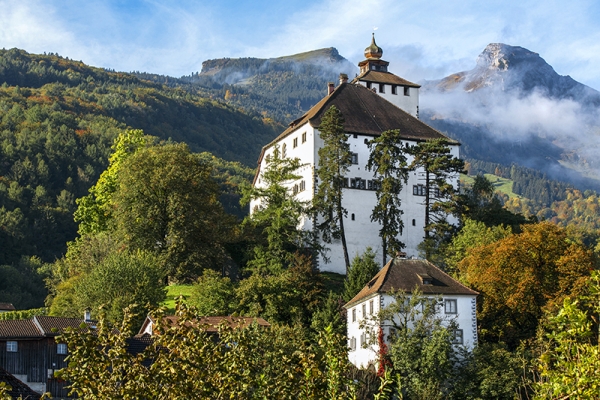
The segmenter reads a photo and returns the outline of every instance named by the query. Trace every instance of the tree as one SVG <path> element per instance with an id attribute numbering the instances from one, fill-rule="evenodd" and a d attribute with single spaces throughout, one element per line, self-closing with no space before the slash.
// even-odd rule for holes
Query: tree
<path id="1" fill-rule="evenodd" d="M 451 154 L 448 140 L 443 138 L 424 141 L 406 149 L 413 158 L 409 166 L 411 170 L 423 169 L 425 176 L 425 198 L 424 202 L 425 210 L 425 240 L 426 254 L 428 258 L 432 250 L 427 246 L 433 246 L 430 242 L 432 237 L 431 233 L 435 232 L 438 241 L 443 240 L 450 229 L 446 216 L 451 213 L 453 204 L 450 200 L 451 196 L 455 194 L 456 190 L 452 184 L 451 179 L 457 177 L 464 167 L 464 162 Z"/>
<path id="2" fill-rule="evenodd" d="M 600 397 L 600 378 L 597 373 L 600 368 L 600 338 L 597 318 L 600 313 L 600 275 L 598 271 L 594 271 L 588 282 L 586 293 L 572 298 L 565 298 L 559 312 L 550 316 L 545 326 L 545 336 L 541 340 L 545 349 L 538 361 L 542 380 L 536 386 L 536 399 L 591 399 Z"/>
<path id="3" fill-rule="evenodd" d="M 224 243 L 229 239 L 233 218 L 225 214 L 218 200 L 219 191 L 217 185 L 211 177 L 210 166 L 200 162 L 185 144 L 177 144 L 142 148 L 123 163 L 118 179 L 118 186 L 112 198 L 113 204 L 113 222 L 116 233 L 130 248 L 156 252 L 164 261 L 168 275 L 175 279 L 195 279 L 204 269 L 209 268 L 220 270 L 224 260 Z"/>
<path id="4" fill-rule="evenodd" d="M 262 317 L 272 323 L 309 325 L 313 314 L 319 305 L 323 288 L 320 274 L 313 268 L 311 259 L 307 256 L 296 254 L 292 265 L 278 274 L 265 276 L 258 274 L 253 274 L 248 278 L 241 281 L 235 291 L 238 302 L 237 310 L 240 315 Z"/>
<path id="5" fill-rule="evenodd" d="M 368 161 L 367 168 L 373 171 L 378 179 L 376 194 L 378 201 L 372 212 L 371 221 L 377 221 L 381 225 L 380 236 L 382 240 L 383 258 L 382 266 L 386 264 L 386 258 L 388 254 L 393 256 L 405 246 L 397 238 L 402 232 L 403 226 L 400 193 L 408 178 L 408 167 L 407 160 L 402 143 L 400 130 L 388 130 L 368 143 L 371 153 Z"/>
<path id="6" fill-rule="evenodd" d="M 345 338 L 328 330 L 321 333 L 316 342 L 310 341 L 305 332 L 297 327 L 275 326 L 259 327 L 256 323 L 246 327 L 224 324 L 218 326 L 218 335 L 208 336 L 203 326 L 197 324 L 199 316 L 184 305 L 178 304 L 176 312 L 178 324 L 169 324 L 158 310 L 151 315 L 156 323 L 152 342 L 139 356 L 127 353 L 128 340 L 132 331 L 132 316 L 128 311 L 122 322 L 116 326 L 109 325 L 102 316 L 93 332 L 80 329 L 69 329 L 58 339 L 67 344 L 69 349 L 69 365 L 57 373 L 58 377 L 71 383 L 71 393 L 85 399 L 109 398 L 114 399 L 142 398 L 162 400 L 167 399 L 181 400 L 190 398 L 190 394 L 199 399 L 320 399 L 349 400 L 353 398 L 354 386 L 348 375 L 349 366 Z"/>
<path id="7" fill-rule="evenodd" d="M 457 203 L 457 207 L 462 219 L 469 219 L 482 222 L 489 226 L 508 225 L 517 233 L 520 229 L 520 225 L 530 222 L 522 214 L 515 214 L 504 208 L 501 201 L 495 193 L 493 183 L 483 175 L 476 175 L 471 186 L 464 188 L 462 195 L 458 196 Z"/>
<path id="8" fill-rule="evenodd" d="M 326 243 L 331 243 L 332 239 L 340 239 L 347 273 L 350 267 L 350 263 L 346 241 L 343 219 L 347 214 L 347 210 L 342 206 L 343 190 L 345 183 L 345 175 L 349 170 L 351 163 L 351 154 L 347 135 L 344 131 L 344 120 L 342 114 L 335 106 L 331 106 L 323 116 L 319 128 L 320 137 L 323 141 L 323 146 L 318 150 L 319 162 L 316 174 L 319 181 L 313 203 L 314 207 L 322 219 L 318 227 Z"/>
<path id="9" fill-rule="evenodd" d="M 356 296 L 360 291 L 379 271 L 380 267 L 375 260 L 375 254 L 369 246 L 362 255 L 356 255 L 353 260 L 344 282 L 344 286 L 343 299 L 347 302 Z"/>
<path id="10" fill-rule="evenodd" d="M 112 146 L 113 152 L 109 158 L 109 166 L 100 176 L 96 184 L 89 189 L 89 194 L 76 200 L 78 207 L 74 214 L 74 220 L 80 222 L 79 229 L 79 234 L 83 235 L 91 233 L 98 233 L 109 229 L 109 223 L 112 217 L 112 211 L 113 207 L 112 198 L 118 187 L 118 179 L 123 164 L 126 159 L 148 144 L 149 140 L 144 134 L 142 130 L 128 130 L 118 136 L 115 140 Z"/>
<path id="11" fill-rule="evenodd" d="M 566 230 L 550 223 L 545 222 L 523 226 L 523 233 L 510 235 L 493 243 L 472 249 L 469 255 L 458 264 L 458 268 L 470 286 L 481 293 L 482 297 L 478 304 L 478 318 L 481 328 L 481 337 L 486 341 L 503 341 L 513 348 L 517 346 L 520 341 L 534 336 L 540 319 L 543 315 L 544 310 L 550 310 L 558 306 L 566 296 L 580 294 L 590 273 L 595 267 L 595 260 L 592 251 L 580 244 L 572 242 L 568 236 Z"/>
<path id="12" fill-rule="evenodd" d="M 458 263 L 470 254 L 472 250 L 484 245 L 491 244 L 512 234 L 512 230 L 510 227 L 498 226 L 488 227 L 482 222 L 466 219 L 463 223 L 461 230 L 453 237 L 451 243 L 444 252 L 445 268 L 446 272 L 455 276 L 459 275 L 458 272 Z M 458 276 L 459 279 L 464 280 L 464 277 Z"/>
<path id="13" fill-rule="evenodd" d="M 231 315 L 237 305 L 234 290 L 234 286 L 229 277 L 223 277 L 215 271 L 211 270 L 205 270 L 202 275 L 192 287 L 189 303 L 197 308 L 199 315 L 208 316 L 216 316 Z"/>
<path id="14" fill-rule="evenodd" d="M 444 399 L 448 397 L 451 389 L 450 382 L 453 376 L 453 368 L 458 360 L 458 348 L 452 344 L 453 332 L 456 327 L 455 321 L 442 319 L 437 312 L 438 299 L 432 299 L 424 296 L 417 289 L 409 294 L 400 291 L 393 294 L 394 299 L 390 305 L 379 312 L 378 319 L 383 323 L 393 328 L 395 332 L 390 334 L 390 342 L 389 355 L 395 373 L 399 374 L 397 392 L 402 394 L 411 399 Z M 373 342 L 376 335 L 372 334 Z"/>
<path id="15" fill-rule="evenodd" d="M 252 258 L 248 263 L 249 268 L 258 273 L 267 274 L 265 273 L 276 274 L 287 268 L 293 260 L 295 252 L 311 245 L 311 241 L 308 233 L 298 228 L 301 218 L 307 214 L 308 202 L 298 200 L 287 184 L 301 177 L 295 173 L 302 166 L 298 158 L 292 159 L 282 157 L 278 146 L 275 146 L 266 168 L 261 177 L 263 184 L 243 187 L 241 204 L 245 206 L 253 200 L 260 200 L 260 205 L 244 220 L 244 224 L 258 230 L 264 240 L 259 239 L 253 250 Z"/>
<path id="16" fill-rule="evenodd" d="M 63 289 L 55 299 L 59 303 L 63 301 L 70 304 L 62 304 L 63 308 L 58 310 L 54 303 L 50 314 L 60 314 L 72 317 L 81 316 L 86 309 L 98 310 L 101 306 L 106 313 L 108 320 L 112 322 L 120 321 L 123 317 L 124 308 L 133 304 L 139 305 L 145 315 L 149 310 L 157 307 L 164 299 L 166 294 L 162 283 L 164 279 L 164 272 L 158 259 L 149 252 L 139 251 L 130 252 L 126 251 L 114 251 L 88 273 L 80 276 L 71 281 L 72 285 L 68 290 Z"/>

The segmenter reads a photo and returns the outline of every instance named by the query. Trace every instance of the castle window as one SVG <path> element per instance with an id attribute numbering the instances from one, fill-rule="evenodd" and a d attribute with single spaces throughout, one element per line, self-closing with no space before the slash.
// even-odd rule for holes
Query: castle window
<path id="1" fill-rule="evenodd" d="M 366 85 L 367 88 L 370 89 L 371 89 L 371 82 L 367 82 Z"/>
<path id="2" fill-rule="evenodd" d="M 358 164 L 358 153 L 351 153 L 351 163 L 354 164 Z"/>
<path id="3" fill-rule="evenodd" d="M 355 219 L 355 215 L 353 212 L 351 215 L 351 220 L 354 221 Z"/>
<path id="4" fill-rule="evenodd" d="M 416 226 L 416 220 L 414 219 L 412 219 L 412 226 Z"/>
<path id="5" fill-rule="evenodd" d="M 294 138 L 293 141 L 293 148 L 299 147 L 298 146 L 298 138 Z"/>
<path id="6" fill-rule="evenodd" d="M 374 312 L 374 304 L 373 300 L 370 300 L 369 305 L 369 313 L 371 316 Z"/>
<path id="7" fill-rule="evenodd" d="M 363 303 L 362 306 L 362 314 L 363 318 L 366 318 L 367 313 L 366 312 L 366 304 Z"/>
<path id="8" fill-rule="evenodd" d="M 457 314 L 457 300 L 455 299 L 445 299 L 444 302 L 444 306 L 445 314 Z"/>
<path id="9" fill-rule="evenodd" d="M 352 322 L 356 322 L 356 308 L 353 308 L 352 313 Z"/>
<path id="10" fill-rule="evenodd" d="M 305 143 L 307 139 L 307 133 L 305 132 L 303 133 L 302 134 L 302 143 Z"/>
<path id="11" fill-rule="evenodd" d="M 348 188 L 349 186 L 349 182 L 348 178 L 342 178 L 342 187 L 344 188 Z"/>
<path id="12" fill-rule="evenodd" d="M 296 195 L 298 193 L 299 189 L 299 188 L 298 184 L 295 184 L 293 188 L 293 194 Z"/>
<path id="13" fill-rule="evenodd" d="M 301 180 L 299 187 L 299 191 L 304 191 L 306 188 L 306 184 L 305 180 Z"/>
<path id="14" fill-rule="evenodd" d="M 392 85 L 392 87 L 391 91 L 392 95 L 397 95 L 397 87 L 396 85 Z"/>
<path id="15" fill-rule="evenodd" d="M 287 144 L 284 143 L 282 147 L 282 158 L 286 158 L 287 154 Z"/>
<path id="16" fill-rule="evenodd" d="M 373 182 L 372 180 L 368 180 L 367 182 L 367 186 L 368 190 L 373 190 Z"/>
<path id="17" fill-rule="evenodd" d="M 413 195 L 420 196 L 425 196 L 426 194 L 425 186 L 420 184 L 418 185 L 413 185 Z"/>
<path id="18" fill-rule="evenodd" d="M 16 341 L 7 341 L 6 344 L 6 351 L 9 352 L 17 352 L 18 350 L 18 342 Z"/>
<path id="19" fill-rule="evenodd" d="M 350 340 L 349 346 L 351 351 L 355 351 L 356 349 L 356 338 L 354 337 L 353 336 Z"/>
<path id="20" fill-rule="evenodd" d="M 385 85 L 381 83 L 379 85 L 379 92 L 381 93 L 385 93 Z"/>
<path id="21" fill-rule="evenodd" d="M 358 134 L 353 134 L 353 138 L 356 138 L 354 139 L 358 138 Z"/>
<path id="22" fill-rule="evenodd" d="M 463 344 L 463 330 L 461 329 L 457 329 L 453 332 L 454 334 L 452 340 L 452 344 Z"/>
<path id="23" fill-rule="evenodd" d="M 410 88 L 405 86 L 404 89 L 404 96 L 410 96 Z"/>

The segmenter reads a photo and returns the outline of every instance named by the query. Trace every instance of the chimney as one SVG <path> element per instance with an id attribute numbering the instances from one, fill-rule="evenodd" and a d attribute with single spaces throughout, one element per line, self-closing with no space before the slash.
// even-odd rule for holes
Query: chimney
<path id="1" fill-rule="evenodd" d="M 339 78 L 340 85 L 348 82 L 348 75 L 344 73 L 340 73 Z"/>
<path id="2" fill-rule="evenodd" d="M 91 320 L 91 310 L 89 308 L 84 311 L 84 322 L 90 322 Z"/>
<path id="3" fill-rule="evenodd" d="M 333 93 L 334 89 L 335 89 L 334 84 L 333 82 L 329 82 L 328 85 L 328 95 L 331 95 Z"/>

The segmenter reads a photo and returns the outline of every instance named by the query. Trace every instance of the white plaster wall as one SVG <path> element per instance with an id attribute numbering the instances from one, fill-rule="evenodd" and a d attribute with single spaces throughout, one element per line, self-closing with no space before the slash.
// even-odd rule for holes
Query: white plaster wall
<path id="1" fill-rule="evenodd" d="M 408 96 L 404 95 L 404 86 L 396 85 L 397 89 L 397 94 L 392 94 L 392 85 L 385 84 L 383 93 L 379 91 L 379 83 L 371 83 L 371 88 L 376 90 L 379 95 L 411 115 L 418 118 L 419 102 L 419 88 L 412 87 L 408 87 L 409 92 Z M 366 87 L 368 82 L 363 81 L 359 81 L 358 83 Z"/>
<path id="2" fill-rule="evenodd" d="M 344 221 L 348 253 L 350 261 L 358 254 L 362 254 L 368 246 L 376 253 L 376 262 L 382 262 L 382 244 L 379 235 L 380 224 L 371 221 L 371 213 L 377 202 L 375 190 L 343 189 L 343 205 L 348 213 Z M 318 149 L 324 145 L 318 131 L 307 123 L 279 142 L 280 151 L 286 143 L 286 156 L 292 158 L 298 157 L 304 165 L 296 172 L 301 176 L 298 180 L 288 183 L 290 189 L 304 179 L 307 188 L 297 194 L 298 199 L 312 201 L 315 191 L 314 178 L 315 168 L 318 168 Z M 420 171 L 410 172 L 408 181 L 400 194 L 404 228 L 399 238 L 406 246 L 404 250 L 409 258 L 418 256 L 417 246 L 422 242 L 424 235 L 425 208 L 424 204 L 425 196 L 413 196 L 413 185 L 424 184 L 424 173 Z M 348 139 L 351 152 L 358 154 L 358 164 L 353 164 L 346 175 L 348 179 L 359 178 L 367 181 L 375 178 L 373 172 L 367 170 L 366 166 L 370 154 L 368 145 L 364 142 L 374 139 L 369 136 L 351 134 Z M 345 263 L 340 239 L 331 243 L 323 243 L 330 250 L 326 253 L 329 263 L 324 257 L 319 256 L 318 263 L 320 270 L 345 274 Z M 273 153 L 273 146 L 266 151 L 260 165 L 261 171 L 267 169 L 266 156 Z M 299 225 L 304 229 L 309 230 L 313 228 L 312 223 L 307 217 Z M 250 203 L 251 212 L 261 203 L 258 199 Z M 458 146 L 451 146 L 453 155 L 458 156 Z M 260 175 L 255 185 L 265 186 Z M 404 141 L 402 145 L 415 145 L 416 142 Z M 293 144 L 294 138 L 298 138 L 298 146 L 294 149 Z M 306 133 L 306 142 L 302 143 L 302 133 Z M 457 176 L 452 182 L 456 187 L 458 180 Z"/>
<path id="3" fill-rule="evenodd" d="M 378 330 L 377 325 L 374 319 L 381 309 L 381 297 L 378 293 L 373 296 L 365 299 L 360 303 L 353 307 L 347 310 L 347 336 L 349 349 L 348 354 L 349 360 L 358 367 L 366 368 L 370 362 L 374 362 L 377 358 L 378 347 L 377 342 L 377 338 Z M 360 345 L 360 337 L 365 330 L 369 332 L 367 339 L 368 345 L 364 347 Z M 351 338 L 356 338 L 356 347 L 353 351 L 351 347 Z M 352 310 L 356 310 L 357 321 L 352 321 Z M 371 315 L 369 305 L 370 301 L 373 301 L 374 307 L 374 311 Z M 362 313 L 362 304 L 366 304 L 366 315 Z M 360 328 L 362 323 L 367 328 Z"/>
<path id="4" fill-rule="evenodd" d="M 375 362 L 377 358 L 378 347 L 375 336 L 370 345 L 366 348 L 361 348 L 360 343 L 360 337 L 365 330 L 372 332 L 372 335 L 377 335 L 378 329 L 375 323 L 363 324 L 364 328 L 361 328 L 361 322 L 365 317 L 369 321 L 374 316 L 369 314 L 369 302 L 374 299 L 375 315 L 382 309 L 389 306 L 394 300 L 392 296 L 386 294 L 380 295 L 379 294 L 374 297 L 366 298 L 355 306 L 348 309 L 347 316 L 347 336 L 349 348 L 351 338 L 355 337 L 357 341 L 356 350 L 349 350 L 348 355 L 350 361 L 359 368 L 365 368 L 371 363 Z M 472 350 L 477 344 L 476 296 L 468 295 L 443 295 L 441 304 L 438 309 L 438 316 L 442 318 L 449 323 L 453 320 L 457 323 L 458 329 L 462 329 L 463 333 L 463 344 L 467 349 Z M 457 300 L 457 314 L 446 314 L 443 305 L 443 299 L 453 299 Z M 384 324 L 384 340 L 388 345 L 389 324 Z M 357 321 L 352 322 L 352 310 L 355 309 L 357 314 Z M 367 316 L 363 315 L 362 310 L 362 304 L 366 304 Z"/>

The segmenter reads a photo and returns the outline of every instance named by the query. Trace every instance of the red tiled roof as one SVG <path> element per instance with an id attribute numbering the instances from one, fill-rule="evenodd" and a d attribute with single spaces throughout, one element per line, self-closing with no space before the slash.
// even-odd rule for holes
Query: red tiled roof
<path id="1" fill-rule="evenodd" d="M 405 259 L 395 258 L 386 264 L 358 294 L 343 307 L 350 308 L 363 299 L 377 293 L 387 293 L 393 291 L 399 290 L 410 293 L 417 287 L 423 294 L 473 295 L 477 295 L 477 292 L 463 285 L 451 277 L 427 260 L 415 259 Z M 431 278 L 431 284 L 424 284 L 422 277 Z"/>

